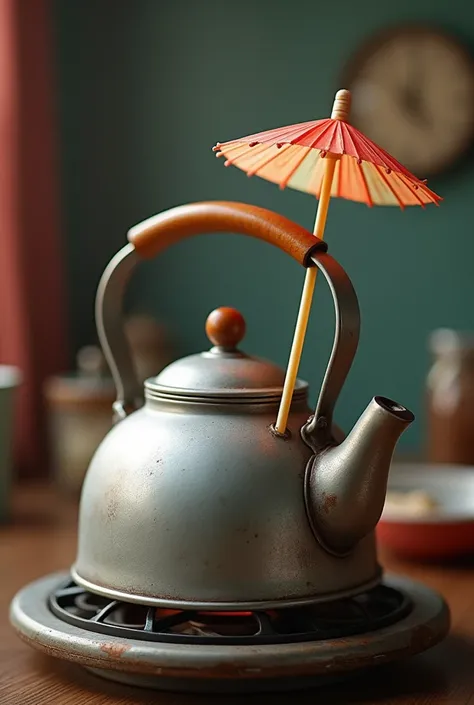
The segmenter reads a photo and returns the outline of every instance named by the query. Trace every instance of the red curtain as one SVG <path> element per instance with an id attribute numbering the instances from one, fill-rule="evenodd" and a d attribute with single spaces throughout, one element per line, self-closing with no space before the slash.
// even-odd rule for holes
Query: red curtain
<path id="1" fill-rule="evenodd" d="M 66 360 L 64 296 L 59 232 L 53 77 L 52 73 L 51 4 L 48 0 L 0 0 L 0 363 L 17 365 L 23 374 L 23 383 L 18 395 L 16 413 L 15 459 L 20 477 L 47 474 L 47 456 L 46 429 L 42 390 L 45 378 L 65 368 Z"/>

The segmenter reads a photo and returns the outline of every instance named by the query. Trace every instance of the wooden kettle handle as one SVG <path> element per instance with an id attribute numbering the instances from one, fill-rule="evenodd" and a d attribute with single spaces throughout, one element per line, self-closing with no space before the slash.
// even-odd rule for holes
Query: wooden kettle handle
<path id="1" fill-rule="evenodd" d="M 230 232 L 248 235 L 277 246 L 304 266 L 311 264 L 310 258 L 313 251 L 327 251 L 327 245 L 303 228 L 285 217 L 266 209 L 252 205 L 222 201 L 212 201 L 189 204 L 177 207 L 158 214 L 131 228 L 128 234 L 128 240 L 135 248 L 140 257 L 148 259 L 155 256 L 171 245 L 182 239 L 198 234 L 214 232 Z"/>

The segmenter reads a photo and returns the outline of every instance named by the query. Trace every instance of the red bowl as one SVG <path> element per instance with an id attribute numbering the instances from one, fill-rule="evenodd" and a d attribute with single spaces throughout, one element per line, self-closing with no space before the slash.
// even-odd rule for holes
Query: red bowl
<path id="1" fill-rule="evenodd" d="M 415 525 L 404 522 L 390 522 L 380 521 L 377 530 L 378 543 L 399 556 L 412 560 L 430 560 L 449 559 L 474 553 L 474 521 L 469 521 L 450 524 L 435 524 L 419 523 Z"/>
<path id="2" fill-rule="evenodd" d="M 385 510 L 377 527 L 377 538 L 380 545 L 401 557 L 413 560 L 446 560 L 474 554 L 474 468 L 461 466 L 423 465 L 393 465 L 390 473 L 388 489 L 399 492 L 418 490 L 425 491 L 437 501 L 437 508 L 425 515 L 413 517 L 405 514 L 399 514 L 392 509 L 389 513 Z"/>

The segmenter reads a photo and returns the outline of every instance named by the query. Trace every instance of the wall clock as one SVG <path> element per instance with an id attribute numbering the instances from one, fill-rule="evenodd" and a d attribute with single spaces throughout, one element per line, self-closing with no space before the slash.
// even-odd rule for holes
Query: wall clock
<path id="1" fill-rule="evenodd" d="M 404 26 L 384 32 L 368 42 L 351 58 L 345 70 L 344 83 L 353 93 L 351 122 L 395 157 L 420 178 L 437 174 L 451 167 L 474 143 L 474 63 L 468 52 L 457 40 L 438 30 L 415 26 Z"/>

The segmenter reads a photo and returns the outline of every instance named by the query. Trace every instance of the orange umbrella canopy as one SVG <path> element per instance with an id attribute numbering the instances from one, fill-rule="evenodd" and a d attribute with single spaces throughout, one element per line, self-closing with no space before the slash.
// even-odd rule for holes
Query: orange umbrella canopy
<path id="1" fill-rule="evenodd" d="M 364 203 L 368 205 L 423 206 L 430 203 L 438 204 L 442 199 L 427 187 L 426 182 L 417 178 L 389 154 L 344 120 L 327 118 L 270 130 L 227 142 L 218 144 L 213 148 L 218 157 L 226 156 L 225 166 L 236 165 L 250 176 L 256 175 L 277 184 L 282 188 L 289 187 L 312 194 L 319 198 L 328 155 L 337 158 L 330 195 Z"/>

